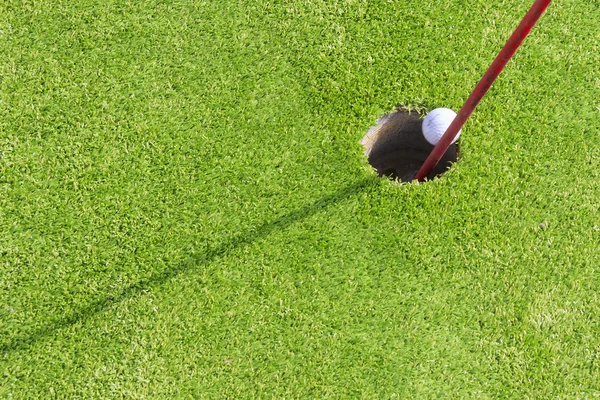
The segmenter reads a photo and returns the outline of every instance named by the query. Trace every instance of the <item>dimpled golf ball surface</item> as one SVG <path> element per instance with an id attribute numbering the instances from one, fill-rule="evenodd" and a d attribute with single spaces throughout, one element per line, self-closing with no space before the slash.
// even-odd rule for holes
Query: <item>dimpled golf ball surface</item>
<path id="1" fill-rule="evenodd" d="M 424 137 L 430 144 L 435 145 L 437 144 L 457 114 L 453 110 L 446 108 L 437 108 L 428 113 L 425 118 L 422 125 L 422 129 Z M 458 139 L 462 130 L 461 129 L 451 143 L 453 143 Z"/>

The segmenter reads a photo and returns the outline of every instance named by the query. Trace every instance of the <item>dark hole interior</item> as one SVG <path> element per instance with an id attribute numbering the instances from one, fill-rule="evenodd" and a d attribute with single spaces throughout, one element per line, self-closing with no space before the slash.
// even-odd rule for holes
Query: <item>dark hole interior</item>
<path id="1" fill-rule="evenodd" d="M 375 169 L 379 176 L 384 176 L 405 182 L 413 181 L 414 177 L 434 147 L 426 141 L 422 133 L 422 117 L 418 112 L 399 108 L 394 112 L 383 117 L 378 121 L 378 125 L 372 128 L 361 142 L 365 147 L 365 152 L 368 156 L 368 161 Z M 448 149 L 436 167 L 427 178 L 431 180 L 441 175 L 450 168 L 457 159 L 458 147 L 455 142 Z"/>

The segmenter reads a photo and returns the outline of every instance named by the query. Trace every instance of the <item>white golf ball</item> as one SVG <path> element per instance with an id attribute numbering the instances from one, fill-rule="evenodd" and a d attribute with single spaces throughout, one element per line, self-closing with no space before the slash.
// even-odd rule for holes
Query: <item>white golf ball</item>
<path id="1" fill-rule="evenodd" d="M 456 116 L 457 115 L 453 110 L 446 108 L 437 108 L 427 114 L 423 121 L 422 127 L 422 131 L 425 138 L 431 145 L 436 145 Z M 459 137 L 462 131 L 461 129 L 451 143 L 454 143 Z"/>

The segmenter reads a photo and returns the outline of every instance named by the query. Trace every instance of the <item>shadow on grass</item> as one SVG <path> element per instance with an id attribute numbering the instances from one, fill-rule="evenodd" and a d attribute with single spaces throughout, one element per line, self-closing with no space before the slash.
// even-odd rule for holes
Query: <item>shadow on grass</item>
<path id="1" fill-rule="evenodd" d="M 157 287 L 184 273 L 191 272 L 199 266 L 213 261 L 228 254 L 236 249 L 245 246 L 270 235 L 275 231 L 285 229 L 293 224 L 332 206 L 338 202 L 351 197 L 361 192 L 374 179 L 366 179 L 347 186 L 308 205 L 284 215 L 273 221 L 268 221 L 257 227 L 241 233 L 219 244 L 208 248 L 203 253 L 193 256 L 181 265 L 158 272 L 147 278 L 142 279 L 124 288 L 119 294 L 106 296 L 96 300 L 74 311 L 68 316 L 51 321 L 38 328 L 30 330 L 10 338 L 4 343 L 0 344 L 0 353 L 4 354 L 26 349 L 39 341 L 52 336 L 56 331 L 83 322 L 110 307 L 126 300 L 140 295 L 152 288 Z"/>

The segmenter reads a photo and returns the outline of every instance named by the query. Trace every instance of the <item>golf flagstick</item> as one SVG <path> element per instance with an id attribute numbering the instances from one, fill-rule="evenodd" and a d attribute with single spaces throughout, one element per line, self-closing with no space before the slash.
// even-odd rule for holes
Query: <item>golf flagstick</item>
<path id="1" fill-rule="evenodd" d="M 536 0 L 517 28 L 511 36 L 469 97 L 417 173 L 414 179 L 421 182 L 428 176 L 438 163 L 443 156 L 455 137 L 506 65 L 533 27 L 550 4 L 552 0 Z"/>

